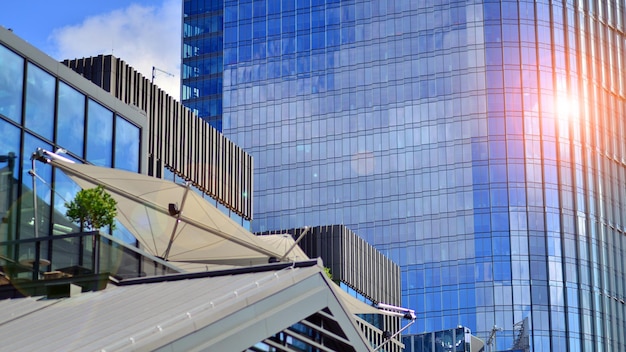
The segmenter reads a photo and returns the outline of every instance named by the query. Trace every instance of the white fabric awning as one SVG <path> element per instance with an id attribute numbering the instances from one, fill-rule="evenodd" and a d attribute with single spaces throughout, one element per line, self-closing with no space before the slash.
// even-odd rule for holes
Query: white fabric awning
<path id="1" fill-rule="evenodd" d="M 310 259 L 298 245 L 295 245 L 295 241 L 293 237 L 289 234 L 276 234 L 272 235 L 265 235 L 257 236 L 258 239 L 277 249 L 281 253 L 288 253 L 283 261 L 284 262 L 289 261 L 289 262 L 310 260 Z"/>
<path id="2" fill-rule="evenodd" d="M 137 239 L 144 250 L 155 256 L 164 257 L 171 239 L 171 246 L 166 260 L 175 261 L 225 265 L 251 265 L 267 263 L 270 257 L 281 258 L 283 253 L 271 243 L 261 240 L 228 217 L 194 191 L 182 185 L 149 176 L 116 169 L 51 160 L 50 164 L 61 169 L 84 190 L 101 185 L 117 201 L 118 219 Z M 176 204 L 180 211 L 179 215 L 170 215 L 169 203 Z"/>
<path id="3" fill-rule="evenodd" d="M 285 234 L 278 234 L 274 235 L 269 235 L 255 236 L 259 241 L 263 242 L 283 255 L 288 253 L 282 261 L 287 262 L 304 261 L 310 259 L 299 246 L 295 245 L 295 241 L 291 235 Z M 196 272 L 216 270 L 221 270 L 239 266 L 243 266 L 255 264 L 264 264 L 268 260 L 252 262 L 249 258 L 232 258 L 218 262 L 208 260 L 197 260 L 177 261 L 171 262 L 179 268 L 189 272 Z"/>
<path id="4" fill-rule="evenodd" d="M 374 307 L 369 305 L 353 296 L 336 285 L 335 284 L 332 288 L 338 298 L 349 310 L 353 314 L 377 314 L 390 315 L 395 316 L 383 310 L 380 310 Z"/>

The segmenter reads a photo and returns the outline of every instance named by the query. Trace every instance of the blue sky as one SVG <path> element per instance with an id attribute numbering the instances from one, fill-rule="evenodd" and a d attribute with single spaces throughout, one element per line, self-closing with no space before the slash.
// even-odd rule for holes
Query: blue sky
<path id="1" fill-rule="evenodd" d="M 0 26 L 12 29 L 15 34 L 57 60 L 92 56 L 100 54 L 112 54 L 124 60 L 150 79 L 153 65 L 176 76 L 174 77 L 159 73 L 154 82 L 178 100 L 179 94 L 180 54 L 181 0 L 0 0 Z"/>

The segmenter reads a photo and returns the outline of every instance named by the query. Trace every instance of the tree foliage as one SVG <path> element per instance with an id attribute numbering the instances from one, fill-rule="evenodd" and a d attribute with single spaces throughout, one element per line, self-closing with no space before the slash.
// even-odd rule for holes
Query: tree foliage
<path id="1" fill-rule="evenodd" d="M 324 267 L 324 272 L 329 279 L 333 280 L 332 273 L 331 274 L 331 269 L 328 267 Z"/>
<path id="2" fill-rule="evenodd" d="M 102 186 L 97 186 L 96 188 L 86 189 L 79 191 L 71 202 L 65 202 L 65 207 L 67 208 L 66 215 L 70 220 L 78 224 L 83 232 L 84 229 L 93 230 L 97 230 L 105 226 L 110 226 L 113 230 L 115 227 L 114 219 L 117 214 L 116 206 L 117 202 L 106 192 Z"/>

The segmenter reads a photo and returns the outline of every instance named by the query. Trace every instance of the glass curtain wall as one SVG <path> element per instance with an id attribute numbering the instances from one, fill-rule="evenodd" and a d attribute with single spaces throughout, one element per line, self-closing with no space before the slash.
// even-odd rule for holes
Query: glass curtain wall
<path id="1" fill-rule="evenodd" d="M 496 334 L 497 348 L 504 349 L 516 345 L 518 323 L 528 321 L 530 351 L 626 350 L 624 273 L 626 205 L 626 35 L 624 2 L 613 1 L 417 1 L 389 0 L 224 1 L 223 132 L 255 157 L 254 232 L 326 224 L 345 224 L 403 267 L 403 306 L 414 308 L 420 318 L 408 333 L 449 329 L 463 324 L 485 340 L 495 325 L 504 329 Z"/>
<path id="2" fill-rule="evenodd" d="M 140 128 L 57 77 L 35 63 L 19 55 L 4 45 L 0 45 L 0 136 L 0 214 L 2 218 L 0 225 L 0 242 L 25 240 L 78 232 L 78 227 L 65 218 L 65 202 L 73 199 L 79 188 L 62 173 L 40 162 L 34 164 L 35 177 L 31 157 L 38 147 L 51 151 L 63 150 L 64 156 L 75 161 L 122 168 L 139 173 L 140 157 Z M 39 258 L 45 258 L 48 263 L 40 267 L 41 272 L 53 270 L 59 265 L 54 263 L 53 248 L 45 241 L 40 241 L 41 247 L 36 250 L 34 241 L 27 241 L 17 246 L 8 245 L 0 247 L 0 263 L 3 267 L 11 263 L 22 266 L 31 258 L 35 258 L 35 251 L 41 251 Z M 121 237 L 134 242 L 133 238 Z"/>
<path id="3" fill-rule="evenodd" d="M 182 74 L 181 95 L 181 102 L 219 131 L 222 131 L 222 86 L 224 34 L 223 23 L 224 11 L 223 0 L 184 0 L 183 6 Z"/>

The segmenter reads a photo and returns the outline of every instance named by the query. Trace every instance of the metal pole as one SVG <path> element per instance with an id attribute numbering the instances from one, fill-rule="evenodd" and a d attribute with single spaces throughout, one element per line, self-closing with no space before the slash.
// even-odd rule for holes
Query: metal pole
<path id="1" fill-rule="evenodd" d="M 307 233 L 310 229 L 310 227 L 306 226 L 304 230 L 297 239 L 294 243 L 285 253 L 279 260 L 279 262 L 282 262 L 287 256 L 295 247 Z"/>
<path id="2" fill-rule="evenodd" d="M 38 239 L 38 232 L 39 228 L 38 224 L 37 195 L 36 184 L 35 161 L 36 154 L 34 152 L 31 158 L 32 167 L 29 173 L 32 178 L 33 206 L 33 219 L 34 237 Z M 39 280 L 38 272 L 39 274 L 39 261 L 41 254 L 40 243 L 38 240 L 35 244 L 35 256 L 32 268 L 32 280 Z"/>
<path id="3" fill-rule="evenodd" d="M 34 152 L 31 157 L 31 161 L 32 165 L 31 169 L 29 173 L 32 177 L 32 181 L 33 203 L 33 210 L 34 230 L 34 237 L 38 239 L 38 222 L 37 199 L 36 181 L 35 164 L 35 159 L 36 155 Z"/>

